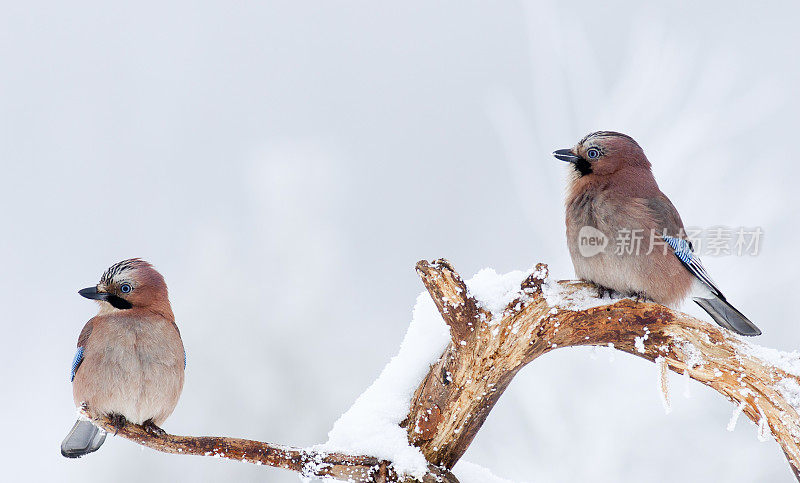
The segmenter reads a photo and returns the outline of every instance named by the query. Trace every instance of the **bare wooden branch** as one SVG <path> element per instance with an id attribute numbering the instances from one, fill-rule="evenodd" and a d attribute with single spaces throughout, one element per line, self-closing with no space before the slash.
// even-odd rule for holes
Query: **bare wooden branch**
<path id="1" fill-rule="evenodd" d="M 481 321 L 485 321 L 492 317 L 489 313 L 478 306 L 475 300 L 467 295 L 467 288 L 460 276 L 452 268 L 447 260 L 439 259 L 432 264 L 422 261 L 417 264 L 416 269 L 446 323 L 450 327 L 452 340 L 456 343 L 469 340 L 475 333 L 475 329 Z"/>
<path id="2" fill-rule="evenodd" d="M 461 280 L 447 261 L 439 260 L 430 264 L 422 260 L 417 265 L 417 271 L 426 274 L 423 281 L 434 299 L 442 293 L 448 294 L 447 300 L 440 300 L 436 304 L 445 319 L 452 330 L 454 326 L 472 328 L 471 337 L 460 338 L 452 331 L 453 339 L 438 362 L 434 364 L 413 397 L 408 418 L 404 421 L 409 433 L 409 441 L 420 448 L 428 461 L 451 469 L 466 450 L 495 404 L 516 374 L 528 360 L 535 346 L 541 345 L 540 339 L 531 337 L 535 322 L 523 328 L 514 318 L 513 308 L 526 300 L 527 308 L 538 307 L 543 314 L 548 311 L 542 297 L 534 298 L 537 293 L 541 295 L 541 284 L 546 275 L 546 266 L 538 266 L 537 277 L 529 277 L 523 284 L 519 298 L 510 304 L 512 311 L 503 321 L 493 321 L 491 313 L 478 308 L 478 303 L 465 290 L 459 290 Z M 453 310 L 461 307 L 477 307 L 473 310 Z"/>
<path id="3" fill-rule="evenodd" d="M 166 453 L 216 457 L 286 469 L 300 473 L 304 477 L 330 478 L 344 481 L 381 483 L 399 481 L 406 481 L 392 469 L 391 462 L 385 461 L 369 456 L 356 456 L 338 453 L 329 453 L 238 438 L 207 436 L 184 436 L 168 434 L 157 435 L 147 431 L 144 427 L 128 423 L 118 431 L 109 418 L 91 418 L 85 409 L 81 414 L 111 434 L 115 434 L 152 449 Z M 429 483 L 458 483 L 457 479 L 447 470 L 430 465 L 429 470 L 423 481 Z"/>
<path id="4" fill-rule="evenodd" d="M 109 418 L 99 418 L 92 421 L 107 431 L 153 449 L 168 453 L 219 457 L 296 471 L 307 477 L 329 477 L 343 479 L 351 478 L 357 481 L 386 481 L 386 477 L 389 472 L 387 463 L 371 457 L 318 453 L 297 448 L 237 438 L 209 436 L 183 436 L 168 434 L 156 435 L 149 432 L 139 425 L 127 424 L 117 432 Z M 84 416 L 89 417 L 87 412 L 83 411 Z"/>
<path id="5" fill-rule="evenodd" d="M 790 369 L 800 366 L 799 358 L 759 348 L 716 326 L 656 304 L 623 299 L 608 305 L 597 306 L 595 286 L 584 282 L 547 281 L 547 267 L 541 263 L 522 284 L 516 297 L 501 314 L 494 315 L 469 294 L 466 284 L 445 259 L 430 263 L 422 260 L 415 267 L 451 333 L 451 342 L 415 391 L 403 427 L 407 429 L 409 442 L 420 449 L 429 464 L 424 482 L 458 482 L 450 470 L 463 455 L 504 390 L 522 367 L 553 349 L 578 346 L 608 346 L 657 363 L 664 378 L 667 370 L 683 373 L 721 393 L 757 425 L 764 438 L 770 434 L 779 442 L 796 477 L 800 480 L 800 416 L 787 397 L 800 398 L 800 377 Z M 412 481 L 395 471 L 390 462 L 366 455 L 327 453 L 236 438 L 152 435 L 141 427 L 128 424 L 118 432 L 120 436 L 157 450 L 170 453 L 221 457 L 292 470 L 308 477 L 324 477 L 357 482 Z M 102 417 L 93 421 L 113 434 L 111 421 Z"/>
<path id="6" fill-rule="evenodd" d="M 548 270 L 541 264 L 522 285 L 519 297 L 507 307 L 500 320 L 493 320 L 465 290 L 457 291 L 460 279 L 449 263 L 420 261 L 416 267 L 434 300 L 447 293 L 447 301 L 439 300 L 436 304 L 449 326 L 473 327 L 473 337 L 461 341 L 453 340 L 437 363 L 433 365 L 413 397 L 409 416 L 404 422 L 411 442 L 420 448 L 430 463 L 451 469 L 466 450 L 500 396 L 520 369 L 538 357 L 556 348 L 582 346 L 608 346 L 660 364 L 665 368 L 682 373 L 716 390 L 740 407 L 743 413 L 757 424 L 763 433 L 771 434 L 781 446 L 796 477 L 800 480 L 800 416 L 781 391 L 781 387 L 800 388 L 800 377 L 776 366 L 759 354 L 759 348 L 718 327 L 660 305 L 624 299 L 612 304 L 580 310 L 569 303 L 572 298 L 584 299 L 598 289 L 589 283 L 572 281 L 550 282 L 559 302 L 551 306 L 541 292 Z M 479 309 L 454 311 L 451 307 L 474 307 Z"/>

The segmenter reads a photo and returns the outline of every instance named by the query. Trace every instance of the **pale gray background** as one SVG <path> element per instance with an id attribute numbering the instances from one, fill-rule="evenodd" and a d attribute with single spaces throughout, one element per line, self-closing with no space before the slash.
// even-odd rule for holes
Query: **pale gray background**
<path id="1" fill-rule="evenodd" d="M 75 291 L 94 283 L 109 264 L 135 255 L 152 261 L 165 276 L 188 353 L 187 386 L 166 430 L 184 434 L 223 434 L 297 445 L 324 442 L 327 431 L 397 350 L 422 287 L 412 267 L 418 259 L 447 256 L 465 277 L 488 265 L 505 272 L 545 261 L 558 277 L 572 276 L 561 220 L 565 167 L 549 155 L 595 129 L 629 132 L 645 147 L 662 188 L 691 225 L 762 226 L 766 234 L 759 257 L 706 258 L 705 265 L 738 306 L 765 330 L 758 343 L 791 351 L 800 345 L 794 309 L 798 210 L 798 121 L 800 70 L 797 2 L 688 2 L 653 8 L 637 2 L 248 2 L 136 2 L 126 6 L 98 2 L 38 3 L 6 1 L 0 16 L 0 137 L 3 273 L 0 284 L 4 331 L 2 472 L 11 481 L 297 481 L 290 472 L 207 458 L 168 456 L 111 437 L 99 452 L 77 461 L 62 459 L 57 448 L 75 418 L 68 373 L 78 332 L 96 308 Z M 585 350 L 559 350 L 524 369 L 493 412 L 465 457 L 509 479 L 535 481 L 794 481 L 775 442 L 758 443 L 755 428 L 743 418 L 733 434 L 724 430 L 734 406 L 697 383 L 685 400 L 681 378 L 673 378 L 674 413 L 665 415 L 658 398 L 656 367 L 630 356 Z"/>

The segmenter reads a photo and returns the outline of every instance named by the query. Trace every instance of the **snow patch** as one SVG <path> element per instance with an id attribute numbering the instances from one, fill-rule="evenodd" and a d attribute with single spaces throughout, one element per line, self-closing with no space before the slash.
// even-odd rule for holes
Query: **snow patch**
<path id="1" fill-rule="evenodd" d="M 784 378 L 775 385 L 786 401 L 800 414 L 800 385 L 796 380 L 788 378 Z"/>
<path id="2" fill-rule="evenodd" d="M 686 358 L 685 362 L 688 368 L 691 369 L 704 365 L 706 362 L 702 353 L 696 346 L 689 342 L 683 342 L 680 347 L 683 353 L 685 354 Z"/>
<path id="3" fill-rule="evenodd" d="M 635 349 L 640 353 L 644 354 L 646 351 L 644 342 L 649 338 L 650 331 L 648 327 L 644 327 L 644 335 L 640 337 L 635 337 L 634 344 Z"/>
<path id="4" fill-rule="evenodd" d="M 749 356 L 760 359 L 765 365 L 775 367 L 794 375 L 800 376 L 800 352 L 796 351 L 788 352 L 781 351 L 774 349 L 760 346 L 744 341 L 740 340 L 744 353 Z"/>
<path id="5" fill-rule="evenodd" d="M 734 411 L 729 421 L 726 430 L 733 432 L 740 416 L 746 405 L 745 401 L 742 401 L 737 407 Z"/>
<path id="6" fill-rule="evenodd" d="M 586 282 L 567 282 L 563 285 L 557 281 L 545 277 L 546 271 L 533 268 L 523 271 L 513 271 L 503 274 L 498 274 L 493 268 L 483 268 L 470 279 L 465 282 L 468 288 L 468 294 L 475 298 L 480 306 L 492 313 L 495 320 L 501 317 L 505 309 L 511 302 L 520 297 L 525 301 L 525 294 L 520 292 L 521 283 L 528 277 L 532 276 L 543 280 L 542 289 L 542 294 L 548 305 L 552 307 L 550 313 L 557 313 L 558 308 L 577 311 L 611 304 L 626 298 L 618 294 L 598 296 L 596 290 L 584 287 L 576 290 L 570 285 L 581 284 Z"/>
<path id="7" fill-rule="evenodd" d="M 758 426 L 757 437 L 760 442 L 764 442 L 768 440 L 768 435 L 771 434 L 767 420 L 766 416 L 760 406 L 756 405 L 760 415 Z"/>
<path id="8" fill-rule="evenodd" d="M 503 274 L 498 274 L 493 268 L 483 268 L 470 279 L 465 281 L 469 295 L 476 299 L 478 305 L 491 312 L 495 322 L 500 320 L 506 307 L 517 298 L 524 295 L 520 290 L 522 282 L 533 273 L 534 269 L 523 271 L 513 271 Z"/>
<path id="9" fill-rule="evenodd" d="M 413 318 L 397 355 L 393 357 L 373 383 L 336 422 L 328 435 L 328 441 L 314 448 L 320 451 L 339 452 L 354 454 L 365 454 L 392 461 L 397 472 L 421 478 L 427 471 L 427 462 L 419 450 L 408 443 L 407 431 L 398 425 L 408 414 L 411 399 L 415 390 L 427 373 L 430 365 L 437 361 L 450 339 L 449 331 L 428 293 L 424 292 L 418 296 L 413 313 Z"/>
<path id="10" fill-rule="evenodd" d="M 399 473 L 419 478 L 427 472 L 427 463 L 420 450 L 408 444 L 407 431 L 398 425 L 407 416 L 412 395 L 432 365 L 436 362 L 450 340 L 450 331 L 427 292 L 423 292 L 418 296 L 410 325 L 398 352 L 384 368 L 378 378 L 359 396 L 351 407 L 334 424 L 328 435 L 328 441 L 313 448 L 319 451 L 365 454 L 392 461 L 395 469 Z M 528 296 L 520 290 L 522 282 L 531 275 L 543 280 L 542 288 L 543 296 L 554 312 L 561 308 L 569 310 L 583 310 L 612 303 L 619 299 L 608 296 L 598 298 L 595 291 L 588 289 L 578 290 L 570 293 L 556 281 L 545 279 L 546 271 L 533 268 L 526 271 L 514 271 L 499 275 L 493 268 L 484 268 L 465 282 L 468 294 L 474 298 L 481 307 L 491 313 L 494 321 L 500 321 L 508 304 L 519 298 L 524 305 Z M 486 470 L 462 461 L 457 467 L 461 481 L 500 482 L 508 481 L 493 476 Z M 614 344 L 608 344 L 611 362 L 613 360 Z"/>
<path id="11" fill-rule="evenodd" d="M 613 297 L 608 294 L 604 294 L 602 298 L 597 296 L 596 291 L 584 287 L 578 290 L 571 291 L 567 287 L 570 285 L 586 282 L 568 282 L 563 286 L 554 280 L 547 279 L 542 286 L 543 295 L 548 305 L 564 309 L 576 311 L 612 304 L 624 298 L 619 296 Z"/>
<path id="12" fill-rule="evenodd" d="M 637 351 L 638 352 L 644 354 L 645 352 L 645 346 L 644 344 L 645 336 L 641 336 L 643 337 L 635 337 L 634 346 Z"/>

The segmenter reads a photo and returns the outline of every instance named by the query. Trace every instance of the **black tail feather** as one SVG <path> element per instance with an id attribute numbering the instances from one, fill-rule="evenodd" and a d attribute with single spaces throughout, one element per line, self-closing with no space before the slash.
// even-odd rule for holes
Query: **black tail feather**
<path id="1" fill-rule="evenodd" d="M 107 433 L 88 421 L 78 420 L 65 438 L 61 445 L 61 454 L 66 457 L 71 458 L 77 458 L 95 451 L 100 448 L 104 441 Z"/>
<path id="2" fill-rule="evenodd" d="M 696 297 L 692 299 L 709 314 L 714 319 L 717 324 L 743 336 L 757 336 L 762 334 L 761 330 L 756 326 L 745 316 L 725 300 L 717 297 L 713 298 L 702 298 Z"/>

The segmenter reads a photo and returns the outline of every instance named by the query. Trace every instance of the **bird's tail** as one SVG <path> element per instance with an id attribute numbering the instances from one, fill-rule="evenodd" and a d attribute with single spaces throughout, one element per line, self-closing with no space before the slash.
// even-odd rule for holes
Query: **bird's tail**
<path id="1" fill-rule="evenodd" d="M 61 445 L 61 454 L 66 457 L 71 458 L 77 458 L 95 451 L 100 448 L 104 441 L 106 436 L 106 432 L 88 421 L 82 420 L 78 420 L 67 435 Z"/>
<path id="2" fill-rule="evenodd" d="M 712 295 L 713 298 L 699 297 L 694 297 L 693 300 L 709 314 L 714 319 L 717 324 L 730 330 L 744 336 L 757 336 L 762 334 L 761 330 L 756 326 L 745 316 L 724 299 Z"/>

